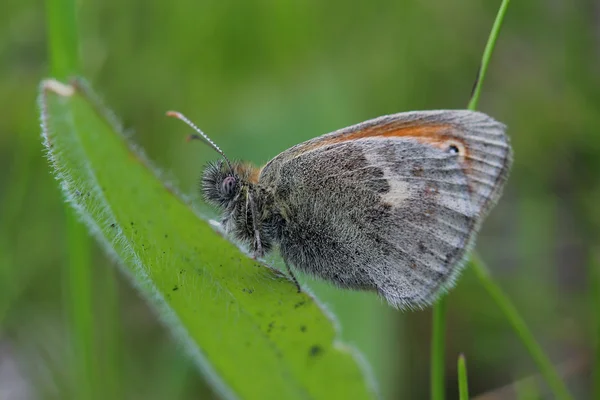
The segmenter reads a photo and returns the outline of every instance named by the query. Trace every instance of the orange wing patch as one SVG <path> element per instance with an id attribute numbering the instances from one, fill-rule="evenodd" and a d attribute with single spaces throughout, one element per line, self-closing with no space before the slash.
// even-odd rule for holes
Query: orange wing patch
<path id="1" fill-rule="evenodd" d="M 400 127 L 392 126 L 388 127 L 384 126 L 374 126 L 354 132 L 346 134 L 319 142 L 319 147 L 326 145 L 367 138 L 407 138 L 414 139 L 422 143 L 445 149 L 449 146 L 454 145 L 462 156 L 466 156 L 467 149 L 463 140 L 452 134 L 452 125 L 409 125 Z"/>
<path id="2" fill-rule="evenodd" d="M 448 133 L 451 129 L 451 125 L 429 125 L 396 127 L 392 126 L 378 126 L 373 126 L 331 139 L 333 143 L 342 141 L 373 137 L 384 137 L 388 138 L 393 137 L 411 137 L 428 139 L 428 142 L 432 143 L 439 142 L 444 140 L 444 133 Z"/>
<path id="3" fill-rule="evenodd" d="M 437 147 L 445 150 L 454 145 L 460 156 L 467 158 L 468 149 L 463 139 L 453 134 L 453 126 L 448 124 L 395 126 L 391 125 L 376 125 L 315 142 L 311 147 L 302 150 L 305 151 L 328 145 L 366 138 L 410 138 L 425 144 Z"/>

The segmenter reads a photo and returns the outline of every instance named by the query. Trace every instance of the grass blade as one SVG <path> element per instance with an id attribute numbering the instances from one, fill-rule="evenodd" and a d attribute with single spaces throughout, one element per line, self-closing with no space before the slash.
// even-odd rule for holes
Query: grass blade
<path id="1" fill-rule="evenodd" d="M 72 209 L 66 208 L 67 227 L 67 261 L 63 272 L 66 279 L 64 294 L 64 303 L 67 309 L 68 321 L 71 326 L 72 350 L 72 370 L 76 373 L 73 381 L 75 385 L 74 392 L 79 399 L 94 399 L 94 386 L 93 381 L 95 376 L 94 357 L 94 328 L 92 298 L 92 280 L 90 264 L 90 242 L 87 234 L 78 217 Z"/>
<path id="2" fill-rule="evenodd" d="M 513 305 L 500 289 L 490 278 L 481 260 L 477 257 L 473 256 L 470 263 L 474 269 L 483 286 L 488 292 L 504 313 L 512 326 L 535 361 L 554 394 L 556 398 L 563 399 L 570 399 L 571 397 L 567 389 L 550 361 L 540 347 Z M 501 26 L 510 0 L 503 0 L 499 10 L 487 43 L 482 59 L 481 65 L 471 99 L 469 103 L 468 108 L 472 110 L 476 109 L 478 103 L 482 85 Z"/>
<path id="3" fill-rule="evenodd" d="M 493 281 L 490 277 L 485 266 L 481 260 L 474 255 L 470 263 L 482 285 L 502 311 L 537 365 L 540 371 L 553 393 L 555 398 L 565 400 L 572 398 L 565 385 L 561 379 L 553 365 L 542 349 L 510 300 L 503 292 Z"/>
<path id="4" fill-rule="evenodd" d="M 50 79 L 42 83 L 40 102 L 45 139 L 49 157 L 68 201 L 74 207 L 109 253 L 118 261 L 124 272 L 152 304 L 167 327 L 182 340 L 191 357 L 224 398 L 254 398 L 319 399 L 342 398 L 365 399 L 374 396 L 371 382 L 350 348 L 338 341 L 335 325 L 312 296 L 306 293 L 297 293 L 294 285 L 285 278 L 244 255 L 207 222 L 199 218 L 188 204 L 157 178 L 146 159 L 129 145 L 111 116 L 80 80 L 68 85 Z"/>
<path id="5" fill-rule="evenodd" d="M 445 322 L 446 306 L 445 295 L 434 305 L 433 312 L 433 320 L 431 350 L 431 398 L 434 400 L 443 400 L 445 397 L 445 329 L 446 325 Z"/>
<path id="6" fill-rule="evenodd" d="M 78 34 L 75 3 L 75 0 L 46 0 L 46 11 L 48 30 L 49 53 L 52 75 L 60 79 L 65 79 L 79 73 L 79 51 Z"/>
<path id="7" fill-rule="evenodd" d="M 469 400 L 468 387 L 467 372 L 466 365 L 466 361 L 464 355 L 460 353 L 458 360 L 458 375 L 459 397 L 460 400 Z"/>
<path id="8" fill-rule="evenodd" d="M 467 108 L 471 110 L 476 110 L 481 92 L 481 88 L 485 77 L 498 36 L 509 4 L 510 0 L 503 0 L 500 7 L 495 20 L 486 45 L 476 80 L 472 95 Z"/>
<path id="9" fill-rule="evenodd" d="M 66 207 L 66 252 L 67 256 L 62 273 L 64 278 L 63 298 L 69 321 L 73 341 L 72 356 L 72 369 L 75 373 L 73 390 L 77 397 L 83 399 L 92 399 L 96 391 L 93 382 L 97 372 L 94 361 L 94 328 L 92 294 L 91 247 L 86 229 L 80 222 L 72 209 Z M 79 47 L 75 0 L 46 0 L 46 9 L 48 35 L 49 55 L 52 75 L 64 79 L 75 74 L 79 73 Z"/>
<path id="10" fill-rule="evenodd" d="M 438 400 L 442 400 L 444 397 L 443 389 L 445 385 L 444 376 L 444 370 L 440 371 L 439 368 L 444 368 L 445 363 L 443 351 L 444 347 L 443 343 L 444 339 L 443 333 L 445 332 L 445 299 L 441 298 L 434 306 L 433 315 L 433 329 L 431 349 L 431 362 L 432 366 L 431 387 L 431 391 L 432 399 Z M 478 103 L 481 89 L 487 70 L 509 2 L 509 0 L 503 0 L 488 39 L 483 55 L 471 98 L 467 107 L 470 110 L 476 110 Z"/>

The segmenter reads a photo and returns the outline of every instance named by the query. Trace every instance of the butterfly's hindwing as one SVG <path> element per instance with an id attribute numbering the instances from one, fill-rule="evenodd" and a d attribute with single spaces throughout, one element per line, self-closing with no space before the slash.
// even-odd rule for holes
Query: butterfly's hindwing
<path id="1" fill-rule="evenodd" d="M 377 289 L 390 303 L 400 306 L 415 306 L 430 303 L 432 295 L 452 277 L 474 232 L 476 213 L 470 202 L 467 180 L 454 155 L 408 139 L 362 139 L 325 146 L 283 163 L 274 182 L 276 204 L 283 208 L 282 213 L 287 221 L 280 242 L 282 255 L 292 264 L 304 271 L 347 287 Z"/>

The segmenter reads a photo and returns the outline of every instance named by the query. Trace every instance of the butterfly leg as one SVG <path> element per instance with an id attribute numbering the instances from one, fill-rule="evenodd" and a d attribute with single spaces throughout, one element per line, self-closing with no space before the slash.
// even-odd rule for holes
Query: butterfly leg
<path id="1" fill-rule="evenodd" d="M 262 257 L 264 254 L 261 241 L 260 239 L 260 235 L 258 229 L 254 229 L 254 258 Z"/>
<path id="2" fill-rule="evenodd" d="M 246 208 L 250 207 L 250 212 L 251 216 L 254 235 L 253 248 L 253 258 L 263 257 L 264 253 L 262 248 L 262 244 L 260 238 L 260 233 L 258 227 L 257 218 L 256 214 L 257 212 L 253 197 L 249 192 L 247 199 Z M 246 213 L 247 216 L 247 210 Z"/>
<path id="3" fill-rule="evenodd" d="M 289 276 L 289 277 L 295 285 L 298 293 L 301 293 L 302 291 L 298 281 L 287 262 L 284 260 Z"/>

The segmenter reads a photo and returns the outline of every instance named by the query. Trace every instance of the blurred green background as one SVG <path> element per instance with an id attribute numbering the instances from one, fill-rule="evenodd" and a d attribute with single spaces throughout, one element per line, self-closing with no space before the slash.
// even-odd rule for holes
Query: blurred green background
<path id="1" fill-rule="evenodd" d="M 499 3 L 462 0 L 366 1 L 150 1 L 87 0 L 78 2 L 81 52 L 84 73 L 131 134 L 171 181 L 198 200 L 198 180 L 204 163 L 217 157 L 208 147 L 183 143 L 187 129 L 164 116 L 165 110 L 176 109 L 188 115 L 232 157 L 262 164 L 283 150 L 303 140 L 380 115 L 409 110 L 465 107 Z M 598 342 L 600 245 L 600 3 L 591 0 L 563 1 L 512 1 L 490 65 L 479 108 L 507 124 L 515 151 L 515 164 L 505 194 L 485 224 L 476 247 L 560 371 L 576 398 L 586 399 L 598 394 Z M 150 310 L 88 235 L 71 239 L 92 247 L 91 281 L 81 292 L 93 302 L 87 330 L 94 333 L 94 343 L 87 343 L 72 318 L 74 307 L 67 265 L 68 215 L 42 149 L 36 100 L 38 83 L 48 75 L 46 14 L 42 1 L 7 1 L 0 16 L 0 228 L 0 399 L 78 399 L 82 349 L 93 361 L 89 378 L 99 398 L 156 399 L 217 398 Z M 528 354 L 469 269 L 448 297 L 447 358 L 447 398 L 457 398 L 456 359 L 460 352 L 466 354 L 471 394 L 487 399 L 549 397 Z M 429 396 L 429 350 L 431 310 L 400 313 L 371 294 L 343 292 L 311 280 L 308 284 L 339 318 L 344 339 L 363 351 L 387 399 L 420 399 Z"/>

